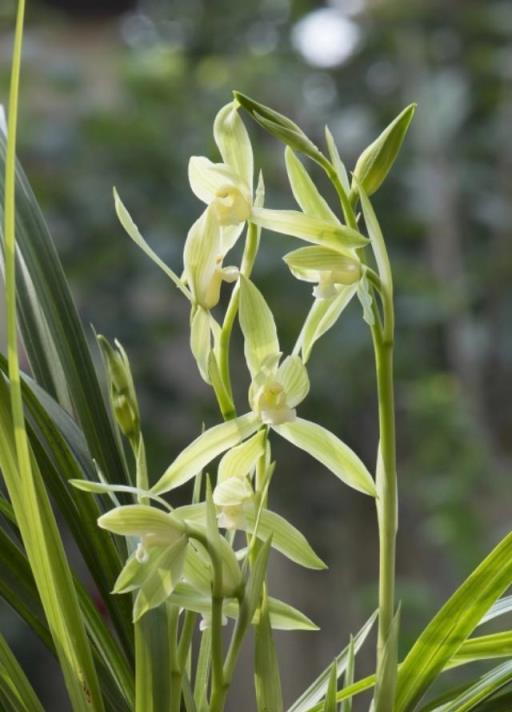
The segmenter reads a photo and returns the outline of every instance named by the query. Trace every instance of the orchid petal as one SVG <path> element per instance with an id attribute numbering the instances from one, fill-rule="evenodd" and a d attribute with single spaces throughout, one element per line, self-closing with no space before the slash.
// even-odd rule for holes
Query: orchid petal
<path id="1" fill-rule="evenodd" d="M 244 347 L 246 360 L 252 378 L 258 373 L 265 358 L 279 352 L 279 344 L 276 327 L 273 315 L 262 294 L 250 280 L 241 275 L 240 282 L 240 298 L 239 315 L 241 328 L 244 336 Z"/>
<path id="2" fill-rule="evenodd" d="M 309 174 L 303 164 L 290 147 L 286 147 L 285 152 L 285 158 L 287 173 L 295 200 L 304 213 L 338 225 L 340 222 L 319 192 Z"/>
<path id="3" fill-rule="evenodd" d="M 212 210 L 208 208 L 191 227 L 188 234 L 184 249 L 184 271 L 186 280 L 192 293 L 194 302 L 202 306 L 207 310 L 215 306 L 219 299 L 222 276 L 220 272 L 221 251 L 220 230 L 218 222 Z"/>
<path id="4" fill-rule="evenodd" d="M 234 419 L 227 421 L 211 428 L 202 434 L 183 450 L 165 472 L 157 483 L 151 488 L 153 493 L 160 494 L 175 488 L 186 482 L 196 475 L 216 457 L 253 434 L 260 426 L 259 420 L 252 412 Z"/>
<path id="5" fill-rule="evenodd" d="M 209 364 L 209 360 L 211 349 L 210 316 L 206 310 L 199 306 L 196 310 L 192 318 L 191 323 L 190 344 L 192 353 L 195 359 L 202 378 L 205 382 L 209 384 L 210 380 L 208 372 Z"/>
<path id="6" fill-rule="evenodd" d="M 214 122 L 214 137 L 224 162 L 229 168 L 245 182 L 250 193 L 252 195 L 254 166 L 253 151 L 247 130 L 240 116 L 235 102 L 231 102 L 222 108 L 218 113 Z"/>
<path id="7" fill-rule="evenodd" d="M 375 483 L 366 467 L 360 459 L 351 449 L 332 433 L 318 424 L 298 418 L 295 421 L 272 427 L 276 432 L 293 444 L 306 452 L 323 464 L 340 479 L 353 488 L 366 494 L 376 496 Z"/>
<path id="8" fill-rule="evenodd" d="M 230 478 L 237 477 L 249 474 L 256 465 L 259 458 L 264 454 L 265 448 L 265 433 L 263 429 L 249 439 L 237 446 L 230 449 L 222 458 L 219 464 L 218 471 L 218 483 L 222 482 Z"/>
<path id="9" fill-rule="evenodd" d="M 324 246 L 343 253 L 349 248 L 356 247 L 362 247 L 368 243 L 368 239 L 355 230 L 347 226 L 326 221 L 321 219 L 298 211 L 284 210 L 274 210 L 254 207 L 252 212 L 251 221 L 260 226 L 278 233 L 296 237 L 305 241 Z"/>
<path id="10" fill-rule="evenodd" d="M 244 189 L 244 185 L 238 176 L 230 167 L 223 163 L 214 163 L 205 157 L 201 156 L 193 156 L 189 159 L 188 170 L 188 175 L 191 188 L 195 195 L 204 203 L 209 204 L 216 198 L 218 191 L 228 185 Z"/>
<path id="11" fill-rule="evenodd" d="M 301 360 L 298 356 L 288 356 L 279 367 L 276 374 L 277 381 L 282 385 L 286 393 L 286 402 L 288 407 L 293 408 L 303 401 L 308 394 L 310 385 L 307 372 Z"/>

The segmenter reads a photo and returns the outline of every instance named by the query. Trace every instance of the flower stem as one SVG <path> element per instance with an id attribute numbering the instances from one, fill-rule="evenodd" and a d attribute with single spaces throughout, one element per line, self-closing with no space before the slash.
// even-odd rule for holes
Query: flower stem
<path id="1" fill-rule="evenodd" d="M 377 692 L 375 702 L 375 712 L 382 712 L 393 709 L 396 670 L 386 670 L 389 665 L 395 666 L 396 656 L 390 646 L 396 646 L 396 640 L 390 633 L 395 611 L 395 570 L 397 519 L 398 509 L 397 492 L 393 363 L 393 339 L 383 338 L 380 329 L 372 328 L 374 345 L 379 407 L 379 421 L 380 441 L 376 476 L 377 496 L 377 509 L 379 532 L 379 555 L 380 561 L 379 584 L 379 616 L 377 654 Z M 378 684 L 385 679 L 389 682 L 385 687 Z M 393 307 L 388 304 L 388 309 Z"/>

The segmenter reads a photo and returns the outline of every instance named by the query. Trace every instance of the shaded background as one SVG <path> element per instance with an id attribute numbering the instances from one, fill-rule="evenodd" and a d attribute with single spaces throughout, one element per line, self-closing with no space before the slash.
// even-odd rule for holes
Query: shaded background
<path id="1" fill-rule="evenodd" d="M 85 322 L 125 344 L 132 361 L 140 396 L 154 479 L 201 426 L 218 421 L 214 400 L 198 376 L 187 346 L 188 305 L 160 272 L 124 236 L 114 217 L 111 188 L 115 184 L 152 247 L 179 272 L 185 232 L 203 208 L 189 190 L 186 174 L 190 154 L 216 155 L 210 125 L 234 87 L 293 117 L 320 144 L 325 123 L 330 125 L 347 166 L 404 105 L 415 100 L 420 106 L 400 158 L 375 201 L 394 264 L 397 293 L 397 384 L 398 448 L 401 503 L 397 593 L 402 601 L 403 650 L 446 596 L 510 526 L 512 318 L 512 137 L 512 3 L 503 0 L 439 2 L 435 0 L 332 0 L 326 3 L 301 0 L 157 0 L 29 1 L 21 102 L 20 155 L 48 220 Z M 304 454 L 275 442 L 278 469 L 273 485 L 272 506 L 301 528 L 330 567 L 329 572 L 303 572 L 276 556 L 272 563 L 272 591 L 301 608 L 323 628 L 321 633 L 278 634 L 286 701 L 291 701 L 316 672 L 325 666 L 376 605 L 377 537 L 370 500 L 350 491 Z M 336 329 L 318 343 L 310 363 L 312 392 L 300 412 L 336 431 L 373 467 L 377 436 L 372 353 L 368 332 L 354 302 Z M 309 287 L 293 281 L 279 258 L 296 243 L 266 233 L 254 277 L 274 308 L 285 351 L 292 345 L 310 303 Z M 51 709 L 65 709 L 59 677 L 21 625 L 2 607 L 0 622 Z M 280 145 L 253 124 L 250 130 L 271 207 L 293 207 Z M 6 97 L 15 2 L 3 0 L 0 9 L 0 93 Z M 242 404 L 248 380 L 241 360 L 235 378 Z M 238 698 L 247 706 L 249 678 L 240 674 Z M 358 669 L 362 675 L 371 663 L 371 652 Z M 228 710 L 239 708 L 233 696 Z"/>

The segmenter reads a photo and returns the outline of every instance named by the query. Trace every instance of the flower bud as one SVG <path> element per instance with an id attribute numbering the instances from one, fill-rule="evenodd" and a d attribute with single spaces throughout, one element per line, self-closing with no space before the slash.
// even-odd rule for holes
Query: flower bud
<path id="1" fill-rule="evenodd" d="M 323 156 L 319 150 L 315 145 L 306 135 L 299 126 L 285 116 L 254 100 L 240 93 L 235 91 L 234 96 L 237 102 L 250 113 L 253 118 L 264 128 L 270 133 L 287 145 L 293 149 L 301 152 L 318 162 L 322 160 Z"/>
<path id="2" fill-rule="evenodd" d="M 133 379 L 127 354 L 119 342 L 115 341 L 115 349 L 104 336 L 98 335 L 97 340 L 103 354 L 108 371 L 110 382 L 110 394 L 113 411 L 120 429 L 126 437 L 131 438 L 138 434 L 140 426 L 140 417 Z"/>
<path id="3" fill-rule="evenodd" d="M 354 178 L 364 189 L 369 196 L 376 192 L 388 174 L 398 154 L 416 109 L 416 104 L 411 104 L 400 113 L 377 138 L 374 142 L 367 147 L 359 157 L 354 170 Z M 358 189 L 353 186 L 351 192 L 356 193 Z"/>

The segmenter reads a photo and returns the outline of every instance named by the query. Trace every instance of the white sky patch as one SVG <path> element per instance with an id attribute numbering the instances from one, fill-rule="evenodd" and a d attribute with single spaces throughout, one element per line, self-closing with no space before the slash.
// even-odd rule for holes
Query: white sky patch
<path id="1" fill-rule="evenodd" d="M 303 56 L 308 63 L 314 66 L 326 68 L 338 66 L 347 60 L 352 54 L 358 44 L 361 34 L 360 30 L 357 24 L 343 16 L 340 12 L 333 8 L 323 8 L 310 13 L 296 23 L 292 30 L 292 41 L 295 47 Z"/>

